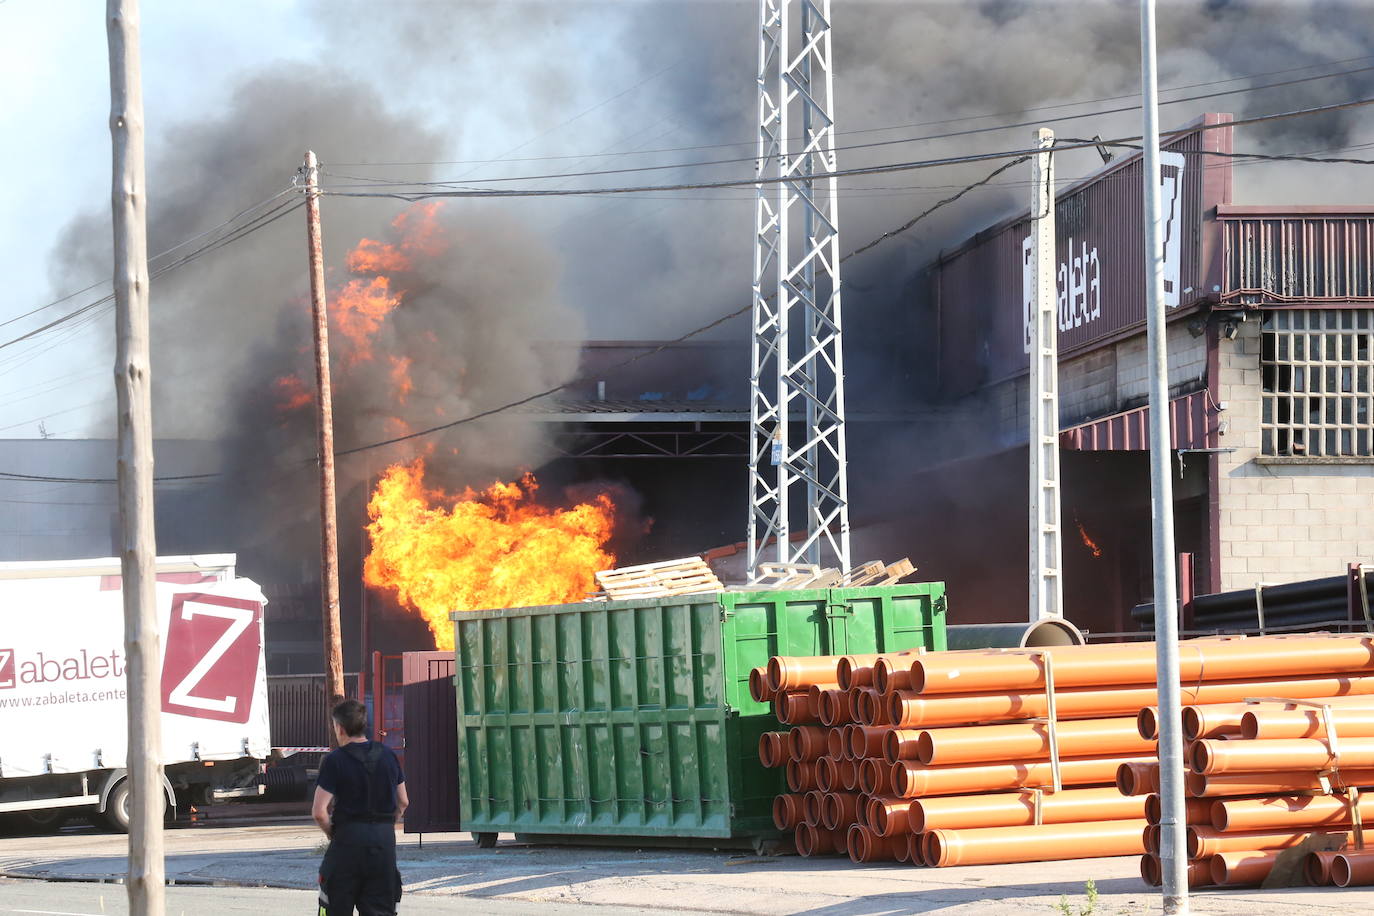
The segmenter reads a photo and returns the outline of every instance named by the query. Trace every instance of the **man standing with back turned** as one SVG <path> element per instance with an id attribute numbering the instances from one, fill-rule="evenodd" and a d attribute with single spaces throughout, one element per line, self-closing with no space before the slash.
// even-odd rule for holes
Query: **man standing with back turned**
<path id="1" fill-rule="evenodd" d="M 401 894 L 401 880 L 396 864 L 395 827 L 409 803 L 400 763 L 390 749 L 365 737 L 366 708 L 356 700 L 344 700 L 333 707 L 332 721 L 339 746 L 326 757 L 319 770 L 312 815 L 330 842 L 320 869 L 319 916 L 352 916 L 355 910 L 362 916 L 393 916 Z"/>

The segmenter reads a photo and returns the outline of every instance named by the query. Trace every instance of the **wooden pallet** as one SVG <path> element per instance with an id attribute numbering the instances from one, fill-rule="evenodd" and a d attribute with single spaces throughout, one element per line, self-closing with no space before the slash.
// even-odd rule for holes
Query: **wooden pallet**
<path id="1" fill-rule="evenodd" d="M 698 556 L 596 572 L 595 576 L 605 598 L 616 600 L 673 596 L 723 590 L 723 586 L 707 563 Z"/>
<path id="2" fill-rule="evenodd" d="M 788 590 L 896 584 L 917 570 L 907 557 L 889 565 L 881 561 L 871 561 L 853 569 L 846 575 L 834 568 L 823 569 L 815 564 L 761 563 L 757 576 L 742 588 L 754 590 Z"/>

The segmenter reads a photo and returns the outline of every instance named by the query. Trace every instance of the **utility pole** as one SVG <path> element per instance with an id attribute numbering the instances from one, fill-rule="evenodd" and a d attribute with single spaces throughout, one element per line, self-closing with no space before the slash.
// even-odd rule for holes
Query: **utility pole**
<path id="1" fill-rule="evenodd" d="M 131 792 L 127 890 L 130 913 L 139 916 L 163 913 L 165 893 L 163 827 L 165 800 L 161 762 L 160 683 L 161 658 L 155 585 L 156 581 L 149 323 L 144 132 L 138 0 L 107 0 L 107 28 L 110 66 L 112 159 L 113 283 L 116 306 L 116 378 L 118 442 L 117 469 L 127 688 L 128 738 L 126 761 Z"/>
<path id="2" fill-rule="evenodd" d="M 306 182 L 307 226 L 317 389 L 317 423 L 320 470 L 321 564 L 322 603 L 326 717 L 330 707 L 344 697 L 340 617 L 332 408 L 325 287 L 320 219 L 317 160 L 313 151 L 307 151 L 304 168 Z"/>
<path id="3" fill-rule="evenodd" d="M 1171 465 L 1172 461 L 1168 391 L 1164 274 L 1164 239 L 1161 206 L 1161 178 L 1158 121 L 1155 0 L 1141 0 L 1142 101 L 1143 105 L 1142 154 L 1148 368 L 1149 373 L 1150 455 L 1157 690 L 1160 728 L 1158 744 L 1161 805 L 1160 836 L 1163 912 L 1169 916 L 1188 913 L 1187 851 L 1181 725 Z"/>
<path id="4" fill-rule="evenodd" d="M 1039 151 L 1032 159 L 1032 198 L 1030 235 L 1023 250 L 1029 288 L 1027 292 L 1029 368 L 1030 544 L 1030 621 L 1063 616 L 1062 589 L 1061 507 L 1057 368 L 1056 273 L 1056 234 L 1053 162 L 1054 131 L 1042 127 L 1033 135 Z"/>

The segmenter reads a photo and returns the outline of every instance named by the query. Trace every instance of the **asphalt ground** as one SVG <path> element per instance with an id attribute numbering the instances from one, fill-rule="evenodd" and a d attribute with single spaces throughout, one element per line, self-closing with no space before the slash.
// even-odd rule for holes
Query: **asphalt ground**
<path id="1" fill-rule="evenodd" d="M 478 849 L 466 834 L 398 835 L 398 857 L 407 888 L 401 913 L 513 913 L 558 911 L 596 916 L 604 912 L 681 912 L 827 916 L 878 916 L 902 913 L 937 913 L 946 916 L 1050 914 L 1086 912 L 1089 903 L 1085 884 L 1091 879 L 1098 894 L 1091 916 L 1137 916 L 1161 912 L 1159 893 L 1140 881 L 1136 857 L 935 869 L 890 864 L 858 866 L 839 858 L 764 857 L 733 851 L 522 845 L 505 836 L 495 849 Z M 310 912 L 322 838 L 307 818 L 278 818 L 268 825 L 245 826 L 233 820 L 176 828 L 166 832 L 166 872 L 177 885 L 169 888 L 169 913 Z M 109 913 L 123 913 L 123 888 L 114 883 L 125 871 L 126 837 L 73 825 L 52 836 L 0 836 L 0 891 L 0 912 L 95 914 L 102 899 Z M 1374 913 L 1374 889 L 1287 888 L 1271 890 L 1200 891 L 1193 894 L 1192 913 L 1220 916 L 1259 916 L 1263 914 Z"/>

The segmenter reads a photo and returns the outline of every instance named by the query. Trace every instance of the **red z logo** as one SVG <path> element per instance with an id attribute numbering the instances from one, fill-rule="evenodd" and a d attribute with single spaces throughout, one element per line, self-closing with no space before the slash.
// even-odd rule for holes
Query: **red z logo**
<path id="1" fill-rule="evenodd" d="M 12 649 L 0 649 L 0 689 L 14 688 L 16 684 L 15 677 L 15 666 L 14 653 Z"/>
<path id="2" fill-rule="evenodd" d="M 174 595 L 162 673 L 162 711 L 181 715 L 240 723 L 245 723 L 250 715 L 260 656 L 262 607 L 259 603 L 213 595 L 189 593 Z"/>

